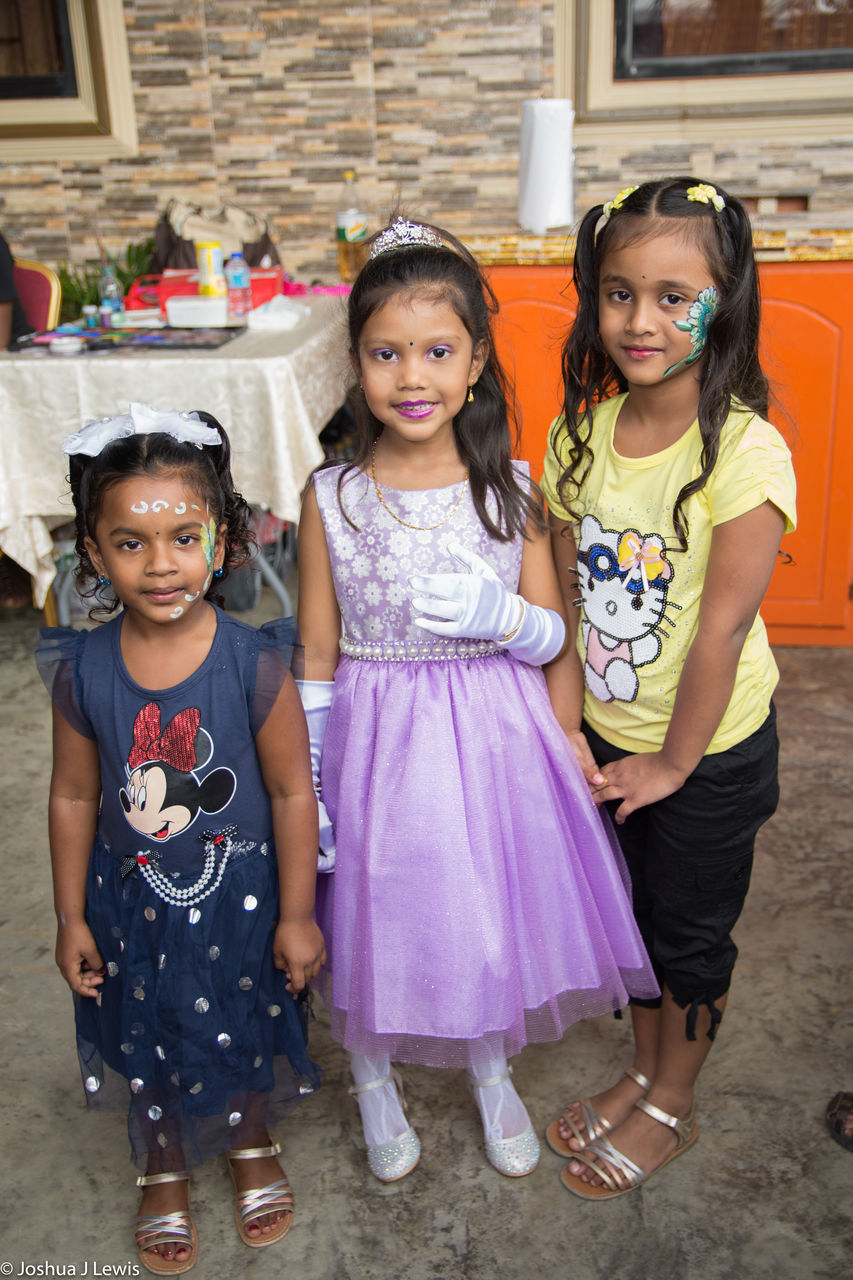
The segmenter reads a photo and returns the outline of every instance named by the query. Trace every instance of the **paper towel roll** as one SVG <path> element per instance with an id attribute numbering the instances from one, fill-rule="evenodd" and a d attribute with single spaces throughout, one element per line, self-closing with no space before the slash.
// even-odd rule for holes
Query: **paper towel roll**
<path id="1" fill-rule="evenodd" d="M 571 99 L 543 99 L 524 101 L 522 111 L 519 182 L 518 219 L 522 227 L 537 234 L 543 234 L 548 228 L 569 226 L 574 220 L 572 134 L 574 116 Z"/>

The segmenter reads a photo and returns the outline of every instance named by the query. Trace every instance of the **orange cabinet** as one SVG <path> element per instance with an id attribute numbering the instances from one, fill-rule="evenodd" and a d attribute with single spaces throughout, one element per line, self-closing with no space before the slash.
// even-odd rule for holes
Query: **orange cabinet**
<path id="1" fill-rule="evenodd" d="M 762 292 L 762 359 L 776 398 L 770 416 L 792 448 L 798 486 L 798 529 L 784 539 L 783 548 L 792 559 L 777 566 L 762 611 L 774 644 L 853 645 L 853 347 L 853 261 L 763 263 L 759 266 Z M 501 305 L 496 335 L 499 353 L 515 382 L 521 415 L 520 456 L 529 459 L 534 476 L 541 476 L 548 427 L 561 405 L 560 347 L 576 306 L 568 269 L 550 266 L 493 267 L 488 273 Z"/>

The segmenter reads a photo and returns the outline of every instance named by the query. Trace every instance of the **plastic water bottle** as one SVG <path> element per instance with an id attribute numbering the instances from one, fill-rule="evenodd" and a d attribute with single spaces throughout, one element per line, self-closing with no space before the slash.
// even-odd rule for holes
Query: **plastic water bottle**
<path id="1" fill-rule="evenodd" d="M 225 267 L 225 274 L 227 285 L 227 305 L 229 319 L 243 319 L 252 308 L 251 295 L 251 276 L 249 267 L 241 253 L 237 252 L 231 255 Z"/>
<path id="2" fill-rule="evenodd" d="M 105 327 L 109 327 L 114 321 L 115 314 L 123 310 L 123 290 L 113 268 L 107 263 L 104 267 L 99 284 L 99 305 L 101 324 Z"/>
<path id="3" fill-rule="evenodd" d="M 341 206 L 336 217 L 336 239 L 339 275 L 343 282 L 349 283 L 354 280 L 365 260 L 368 225 L 365 201 L 357 185 L 355 171 L 347 170 L 344 174 L 344 179 Z"/>

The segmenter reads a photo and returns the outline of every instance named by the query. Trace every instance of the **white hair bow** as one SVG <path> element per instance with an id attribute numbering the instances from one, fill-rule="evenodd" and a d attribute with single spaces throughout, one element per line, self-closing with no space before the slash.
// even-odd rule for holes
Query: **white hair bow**
<path id="1" fill-rule="evenodd" d="M 191 443 L 199 447 L 222 443 L 222 437 L 217 429 L 208 425 L 194 412 L 169 410 L 164 411 L 139 403 L 131 403 L 127 413 L 88 422 L 80 431 L 63 438 L 62 451 L 68 455 L 83 454 L 92 457 L 98 456 L 105 446 L 117 440 L 138 434 L 163 433 L 170 435 L 177 441 Z"/>

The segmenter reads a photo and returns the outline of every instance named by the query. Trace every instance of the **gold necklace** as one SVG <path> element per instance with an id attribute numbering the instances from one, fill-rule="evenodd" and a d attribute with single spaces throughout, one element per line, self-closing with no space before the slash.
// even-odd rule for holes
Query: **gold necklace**
<path id="1" fill-rule="evenodd" d="M 376 478 L 375 461 L 375 454 L 376 442 L 374 441 L 371 454 L 371 475 L 376 495 L 380 503 L 393 519 L 405 527 L 419 531 L 430 531 L 436 529 L 450 520 L 460 506 L 465 495 L 468 478 L 468 472 L 466 471 L 459 497 L 450 512 L 436 524 L 429 526 L 417 526 L 402 519 L 388 506 Z"/>

